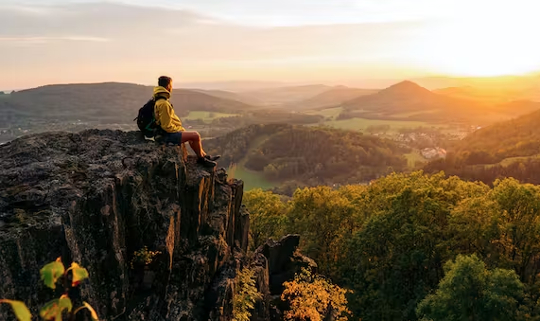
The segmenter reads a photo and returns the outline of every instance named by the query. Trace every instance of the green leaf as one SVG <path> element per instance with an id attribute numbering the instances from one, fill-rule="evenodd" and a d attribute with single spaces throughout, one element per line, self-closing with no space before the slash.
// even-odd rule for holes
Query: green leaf
<path id="1" fill-rule="evenodd" d="M 89 277 L 88 271 L 84 268 L 80 267 L 78 264 L 73 262 L 71 265 L 70 270 L 72 270 L 72 286 L 74 287 L 78 285 L 81 281 Z"/>
<path id="2" fill-rule="evenodd" d="M 84 307 L 90 311 L 92 319 L 95 321 L 99 321 L 97 314 L 90 304 L 86 303 L 88 302 L 83 302 Z"/>
<path id="3" fill-rule="evenodd" d="M 66 310 L 69 312 L 73 311 L 72 310 L 72 303 L 70 299 L 67 295 L 65 295 L 65 294 L 61 296 L 59 300 L 59 305 L 62 310 Z"/>
<path id="4" fill-rule="evenodd" d="M 61 310 L 59 305 L 59 301 L 60 300 L 56 299 L 45 304 L 41 309 L 39 314 L 43 320 L 53 320 L 57 319 L 57 315 L 61 315 Z"/>
<path id="5" fill-rule="evenodd" d="M 31 321 L 31 314 L 29 310 L 23 302 L 19 301 L 10 300 L 2 299 L 4 300 L 0 300 L 0 303 L 5 303 L 10 304 L 12 308 L 15 315 L 19 321 Z"/>
<path id="6" fill-rule="evenodd" d="M 51 301 L 44 305 L 40 311 L 40 315 L 43 319 L 49 321 L 49 320 L 62 321 L 62 314 L 64 310 L 71 312 L 72 308 L 72 303 L 67 295 L 62 295 L 60 299 L 56 299 Z"/>
<path id="7" fill-rule="evenodd" d="M 54 262 L 52 262 L 46 265 L 40 270 L 41 278 L 46 286 L 52 289 L 55 289 L 57 280 L 63 275 L 65 270 L 64 266 L 61 261 L 60 257 Z"/>

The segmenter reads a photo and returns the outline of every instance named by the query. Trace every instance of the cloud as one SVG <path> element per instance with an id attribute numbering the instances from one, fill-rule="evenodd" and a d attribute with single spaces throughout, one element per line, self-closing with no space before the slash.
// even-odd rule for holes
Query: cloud
<path id="1" fill-rule="evenodd" d="M 100 3 L 78 3 L 23 6 L 12 8 L 0 7 L 0 59 L 3 63 L 2 80 L 18 84 L 12 85 L 0 83 L 0 87 L 9 88 L 25 87 L 28 80 L 37 83 L 113 80 L 142 82 L 162 73 L 166 73 L 186 81 L 197 81 L 221 79 L 262 79 L 271 73 L 274 79 L 284 77 L 310 77 L 320 69 L 327 73 L 336 63 L 341 64 L 335 73 L 352 73 L 356 70 L 351 66 L 343 67 L 343 62 L 356 64 L 357 70 L 366 70 L 357 66 L 368 66 L 370 71 L 377 66 L 392 63 L 392 59 L 407 52 L 417 29 L 421 28 L 422 22 L 316 24 L 272 27 L 264 25 L 249 26 L 242 23 L 216 18 L 217 11 L 194 12 L 195 8 L 178 10 L 104 2 Z M 210 0 L 200 0 L 204 4 Z"/>
<path id="2" fill-rule="evenodd" d="M 160 29 L 173 28 L 179 28 L 204 21 L 208 23 L 212 19 L 208 17 L 186 11 L 172 10 L 166 10 L 158 8 L 149 8 L 102 2 L 104 3 L 86 3 L 55 5 L 36 5 L 0 6 L 0 36 L 61 37 L 67 37 L 73 34 L 90 37 L 103 38 L 118 38 L 157 33 Z"/>
<path id="3" fill-rule="evenodd" d="M 31 45 L 46 44 L 56 42 L 108 42 L 112 40 L 106 38 L 97 37 L 79 36 L 68 36 L 54 37 L 50 36 L 48 37 L 0 37 L 0 44 L 33 44 Z"/>

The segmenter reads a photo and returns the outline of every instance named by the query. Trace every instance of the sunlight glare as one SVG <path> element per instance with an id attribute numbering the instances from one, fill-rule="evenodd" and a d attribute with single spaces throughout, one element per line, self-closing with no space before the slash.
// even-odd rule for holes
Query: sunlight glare
<path id="1" fill-rule="evenodd" d="M 416 46 L 411 46 L 411 53 L 415 62 L 432 71 L 453 75 L 466 76 L 495 76 L 511 74 L 522 74 L 540 69 L 540 42 L 535 40 L 535 33 L 540 27 L 540 21 L 533 16 L 535 11 L 523 6 L 497 6 L 495 1 L 491 6 L 482 1 L 475 5 L 470 4 L 467 12 L 461 13 L 458 18 L 440 23 L 436 26 L 422 31 L 422 38 Z"/>

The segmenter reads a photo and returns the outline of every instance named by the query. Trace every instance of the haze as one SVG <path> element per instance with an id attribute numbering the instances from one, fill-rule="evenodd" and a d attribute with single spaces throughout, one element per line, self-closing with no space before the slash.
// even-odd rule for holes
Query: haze
<path id="1" fill-rule="evenodd" d="M 0 0 L 0 59 L 2 66 L 0 89 L 24 88 L 53 83 L 116 81 L 150 83 L 160 74 L 171 75 L 180 82 L 195 82 L 237 80 L 340 83 L 345 84 L 362 79 L 399 79 L 431 75 L 472 76 L 489 76 L 530 73 L 540 69 L 540 43 L 531 36 L 540 28 L 540 21 L 535 16 L 537 5 L 533 0 L 357 0 L 292 0 L 252 1 L 246 0 L 148 1 L 144 0 L 124 1 L 28 1 Z"/>

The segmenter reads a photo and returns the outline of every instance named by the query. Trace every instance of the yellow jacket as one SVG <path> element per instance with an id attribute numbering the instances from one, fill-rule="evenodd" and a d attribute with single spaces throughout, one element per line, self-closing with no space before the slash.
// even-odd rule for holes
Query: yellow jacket
<path id="1" fill-rule="evenodd" d="M 163 97 L 167 99 L 160 99 L 156 101 L 154 109 L 155 114 L 156 122 L 165 132 L 170 133 L 185 131 L 179 118 L 175 113 L 172 105 L 169 101 L 171 93 L 165 88 L 161 86 L 154 87 L 154 99 L 157 99 L 159 97 Z"/>

